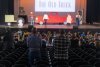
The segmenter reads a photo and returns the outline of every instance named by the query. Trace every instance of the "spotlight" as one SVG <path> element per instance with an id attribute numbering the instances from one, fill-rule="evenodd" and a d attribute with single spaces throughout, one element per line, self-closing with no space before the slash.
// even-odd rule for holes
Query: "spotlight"
<path id="1" fill-rule="evenodd" d="M 11 23 L 6 24 L 9 26 L 11 26 Z"/>
<path id="2" fill-rule="evenodd" d="M 35 20 L 38 21 L 38 17 L 36 17 Z"/>
<path id="3" fill-rule="evenodd" d="M 33 12 L 30 12 L 30 14 L 33 14 Z"/>
<path id="4" fill-rule="evenodd" d="M 38 21 L 38 17 L 35 18 L 35 23 L 39 22 Z"/>

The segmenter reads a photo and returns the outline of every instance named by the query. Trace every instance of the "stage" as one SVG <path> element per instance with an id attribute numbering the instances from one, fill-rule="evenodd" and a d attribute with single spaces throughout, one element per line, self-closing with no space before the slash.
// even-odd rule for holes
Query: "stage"
<path id="1" fill-rule="evenodd" d="M 84 31 L 91 31 L 100 32 L 100 23 L 96 23 L 94 24 L 90 25 L 92 24 L 83 24 L 79 26 L 77 26 L 72 24 L 68 25 L 70 24 L 65 25 L 63 24 L 51 24 L 43 25 L 35 24 L 34 27 L 35 27 L 39 30 L 41 31 L 45 30 L 49 31 L 50 30 L 56 31 L 61 29 L 65 30 L 69 30 L 73 31 L 71 30 Z M 8 27 L 14 30 L 17 30 L 21 28 L 22 29 L 23 29 L 27 30 L 29 25 L 28 24 L 24 24 L 24 26 L 23 27 L 19 27 L 16 25 L 8 26 L 4 25 L 0 25 L 0 28 L 7 28 Z"/>
<path id="2" fill-rule="evenodd" d="M 86 25 L 75 26 L 77 25 L 36 25 L 34 26 L 38 29 L 46 29 L 44 28 L 51 29 L 73 29 L 74 27 L 77 28 L 78 26 L 78 29 L 100 29 L 100 23 L 99 25 L 93 24 L 95 25 L 88 25 L 84 24 Z"/>
<path id="3" fill-rule="evenodd" d="M 61 24 L 45 24 L 47 25 L 42 24 L 44 25 L 36 24 L 32 26 L 36 27 L 38 29 L 46 29 L 44 28 L 51 29 L 74 29 L 72 28 L 77 25 L 74 24 L 65 24 L 67 25 Z M 79 29 L 100 29 L 100 23 L 97 23 L 93 24 L 83 24 L 78 26 Z M 24 24 L 23 27 L 18 27 L 18 25 L 16 24 L 14 24 L 10 26 L 4 25 L 0 25 L 0 28 L 6 28 L 4 27 L 15 28 L 28 28 L 28 25 L 30 24 Z"/>

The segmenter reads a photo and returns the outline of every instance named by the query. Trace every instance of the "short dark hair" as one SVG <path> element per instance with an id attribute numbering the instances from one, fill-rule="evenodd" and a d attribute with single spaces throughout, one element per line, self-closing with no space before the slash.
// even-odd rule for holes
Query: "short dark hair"
<path id="1" fill-rule="evenodd" d="M 59 32 L 62 36 L 65 32 L 64 30 L 59 30 Z"/>
<path id="2" fill-rule="evenodd" d="M 37 33 L 37 30 L 34 26 L 32 29 L 32 33 L 35 34 Z"/>

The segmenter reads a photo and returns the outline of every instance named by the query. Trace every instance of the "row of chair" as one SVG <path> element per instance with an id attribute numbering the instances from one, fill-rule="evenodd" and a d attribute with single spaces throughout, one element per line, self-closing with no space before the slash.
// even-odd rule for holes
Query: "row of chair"
<path id="1" fill-rule="evenodd" d="M 58 65 L 60 67 L 66 67 L 64 66 L 69 67 L 67 66 L 74 67 L 94 67 L 92 66 L 97 67 L 100 61 L 100 59 L 96 57 L 96 48 L 79 48 L 81 47 L 75 48 L 71 48 L 71 46 L 68 50 L 68 60 L 66 60 L 60 59 L 62 61 L 58 61 L 59 59 L 56 59 L 52 56 L 54 56 L 54 48 L 52 47 L 48 49 L 51 61 L 51 65 L 54 67 L 57 67 L 54 65 Z M 62 64 L 61 62 L 65 63 L 67 64 Z M 59 62 L 61 63 L 58 63 Z"/>
<path id="2" fill-rule="evenodd" d="M 17 49 L 3 58 L 0 60 L 0 65 L 7 67 L 10 67 L 15 64 L 15 62 L 19 59 L 17 58 L 21 57 L 21 55 L 25 52 L 25 48 L 20 47 L 20 48 Z"/>

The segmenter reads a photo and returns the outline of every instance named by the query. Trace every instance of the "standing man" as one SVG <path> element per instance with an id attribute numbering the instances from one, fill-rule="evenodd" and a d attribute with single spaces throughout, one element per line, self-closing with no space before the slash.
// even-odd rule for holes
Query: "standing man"
<path id="1" fill-rule="evenodd" d="M 61 30 L 60 33 L 60 35 L 56 37 L 55 38 L 53 42 L 54 50 L 54 58 L 57 59 L 68 59 L 68 48 L 70 44 L 70 42 L 66 36 L 64 36 L 64 31 Z"/>
<path id="2" fill-rule="evenodd" d="M 34 61 L 38 61 L 40 58 L 40 50 L 41 44 L 41 40 L 37 35 L 37 29 L 36 28 L 32 28 L 32 32 L 30 34 L 27 39 L 27 43 L 29 50 L 28 55 L 29 59 L 28 57 L 29 61 L 29 65 L 32 66 L 34 62 Z"/>
<path id="3" fill-rule="evenodd" d="M 29 24 L 34 26 L 34 16 L 33 12 L 30 12 L 30 21 L 31 23 Z"/>
<path id="4" fill-rule="evenodd" d="M 80 17 L 79 12 L 76 16 L 76 25 L 79 26 L 80 24 Z"/>
<path id="5" fill-rule="evenodd" d="M 82 25 L 82 11 L 78 11 L 76 17 L 76 23 L 78 27 L 81 23 Z"/>

